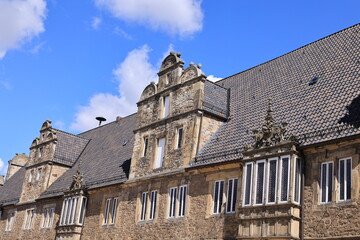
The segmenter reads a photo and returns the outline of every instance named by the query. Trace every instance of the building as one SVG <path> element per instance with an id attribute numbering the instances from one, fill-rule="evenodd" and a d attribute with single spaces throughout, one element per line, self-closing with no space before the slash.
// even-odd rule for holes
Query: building
<path id="1" fill-rule="evenodd" d="M 40 135 L 31 143 L 29 156 L 20 153 L 10 162 L 6 180 L 0 188 L 0 239 L 312 239 L 360 239 L 360 165 L 360 23 L 272 60 L 214 83 L 207 80 L 199 65 L 192 64 L 185 68 L 180 54 L 172 52 L 165 58 L 158 74 L 158 83 L 151 82 L 144 90 L 139 100 L 137 113 L 116 120 L 83 133 L 75 135 L 53 128 L 49 120 L 45 121 L 40 130 Z"/>

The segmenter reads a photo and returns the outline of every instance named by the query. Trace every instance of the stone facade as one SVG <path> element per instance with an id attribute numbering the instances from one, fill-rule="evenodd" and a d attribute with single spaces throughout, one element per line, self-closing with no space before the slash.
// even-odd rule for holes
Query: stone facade
<path id="1" fill-rule="evenodd" d="M 355 73 L 345 77 L 346 85 L 341 82 L 345 72 L 329 71 L 316 83 L 300 85 L 318 65 L 322 69 L 333 66 L 333 58 L 327 55 L 337 51 L 344 52 L 338 56 L 354 73 L 359 72 L 359 65 L 354 63 L 352 55 L 358 48 L 360 24 L 244 72 L 215 83 L 208 81 L 200 66 L 191 63 L 186 69 L 180 53 L 171 52 L 162 62 L 157 83 L 153 82 L 146 86 L 137 104 L 138 112 L 78 135 L 73 135 L 53 128 L 49 120 L 45 121 L 40 130 L 40 136 L 31 143 L 29 158 L 23 154 L 18 155 L 11 161 L 5 183 L 0 188 L 0 239 L 225 239 L 300 240 L 360 239 L 359 205 L 360 183 L 360 143 L 359 114 L 360 84 Z M 285 93 L 278 89 L 297 90 L 297 95 Z M 331 106 L 325 105 L 330 98 L 338 101 Z M 305 66 L 302 65 L 304 53 L 309 54 Z M 335 51 L 323 51 L 323 47 L 333 46 Z M 294 70 L 296 65 L 296 74 L 287 74 Z M 331 89 L 331 95 L 322 96 Z M 285 68 L 286 78 L 281 72 Z"/>

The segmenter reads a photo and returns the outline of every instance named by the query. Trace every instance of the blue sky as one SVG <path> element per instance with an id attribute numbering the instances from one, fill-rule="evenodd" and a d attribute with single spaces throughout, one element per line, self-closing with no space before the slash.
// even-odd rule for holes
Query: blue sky
<path id="1" fill-rule="evenodd" d="M 289 1 L 181 0 L 93 0 L 89 1 L 59 0 L 0 0 L 0 174 L 5 174 L 7 161 L 17 153 L 28 153 L 32 140 L 39 135 L 39 129 L 46 119 L 52 120 L 54 127 L 75 134 L 96 126 L 95 116 L 104 116 L 111 122 L 117 116 L 125 116 L 136 111 L 136 103 L 142 90 L 150 81 L 155 80 L 159 65 L 170 49 L 180 53 L 187 66 L 191 62 L 203 64 L 202 70 L 213 80 L 229 76 L 269 60 L 360 22 L 360 1 L 356 0 L 330 1 Z"/>

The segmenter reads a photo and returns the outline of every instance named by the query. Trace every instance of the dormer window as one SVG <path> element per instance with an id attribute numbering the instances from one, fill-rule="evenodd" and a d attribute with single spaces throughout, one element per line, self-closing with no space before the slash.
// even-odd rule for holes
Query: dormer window
<path id="1" fill-rule="evenodd" d="M 161 114 L 162 114 L 161 117 L 163 118 L 168 117 L 168 116 L 170 112 L 170 97 L 169 95 L 164 97 L 163 98 L 163 104 Z"/>

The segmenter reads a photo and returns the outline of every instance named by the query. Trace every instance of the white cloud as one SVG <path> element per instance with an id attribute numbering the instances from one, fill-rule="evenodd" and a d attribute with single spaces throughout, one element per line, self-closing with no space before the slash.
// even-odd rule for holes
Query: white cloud
<path id="1" fill-rule="evenodd" d="M 215 82 L 224 78 L 215 77 L 214 75 L 210 75 L 206 77 L 208 78 L 207 79 L 210 81 Z"/>
<path id="2" fill-rule="evenodd" d="M 91 26 L 92 26 L 93 29 L 98 30 L 100 25 L 102 21 L 102 19 L 98 17 L 93 17 Z"/>
<path id="3" fill-rule="evenodd" d="M 5 174 L 6 167 L 5 166 L 5 162 L 1 160 L 3 159 L 0 158 L 0 173 L 1 175 Z"/>
<path id="4" fill-rule="evenodd" d="M 120 116 L 124 117 L 137 111 L 136 102 L 138 101 L 143 90 L 151 81 L 155 81 L 157 69 L 150 63 L 148 54 L 151 50 L 146 44 L 140 48 L 129 52 L 126 58 L 113 70 L 113 74 L 118 84 L 118 94 L 114 95 L 107 93 L 99 93 L 92 96 L 88 105 L 79 107 L 74 120 L 70 127 L 71 129 L 79 131 L 84 131 L 97 126 L 98 122 L 94 118 L 98 116 L 103 116 L 110 122 L 115 120 L 116 116 Z"/>
<path id="5" fill-rule="evenodd" d="M 0 59 L 2 59 L 5 55 L 8 50 L 18 48 L 24 43 L 31 40 L 32 38 L 37 36 L 44 31 L 44 20 L 46 16 L 46 2 L 43 0 L 2 0 L 0 3 Z"/>
<path id="6" fill-rule="evenodd" d="M 194 33 L 201 30 L 203 25 L 203 12 L 201 8 L 201 0 L 181 0 L 183 1 L 175 0 L 130 0 L 132 1 L 124 0 L 95 0 L 96 6 L 107 9 L 111 14 L 120 19 L 131 22 L 135 22 L 142 25 L 147 26 L 155 30 L 159 30 L 174 35 L 178 35 L 182 37 L 190 36 Z"/>
<path id="7" fill-rule="evenodd" d="M 133 39 L 131 35 L 126 32 L 122 29 L 117 26 L 114 28 L 114 33 L 128 40 L 132 40 Z"/>

